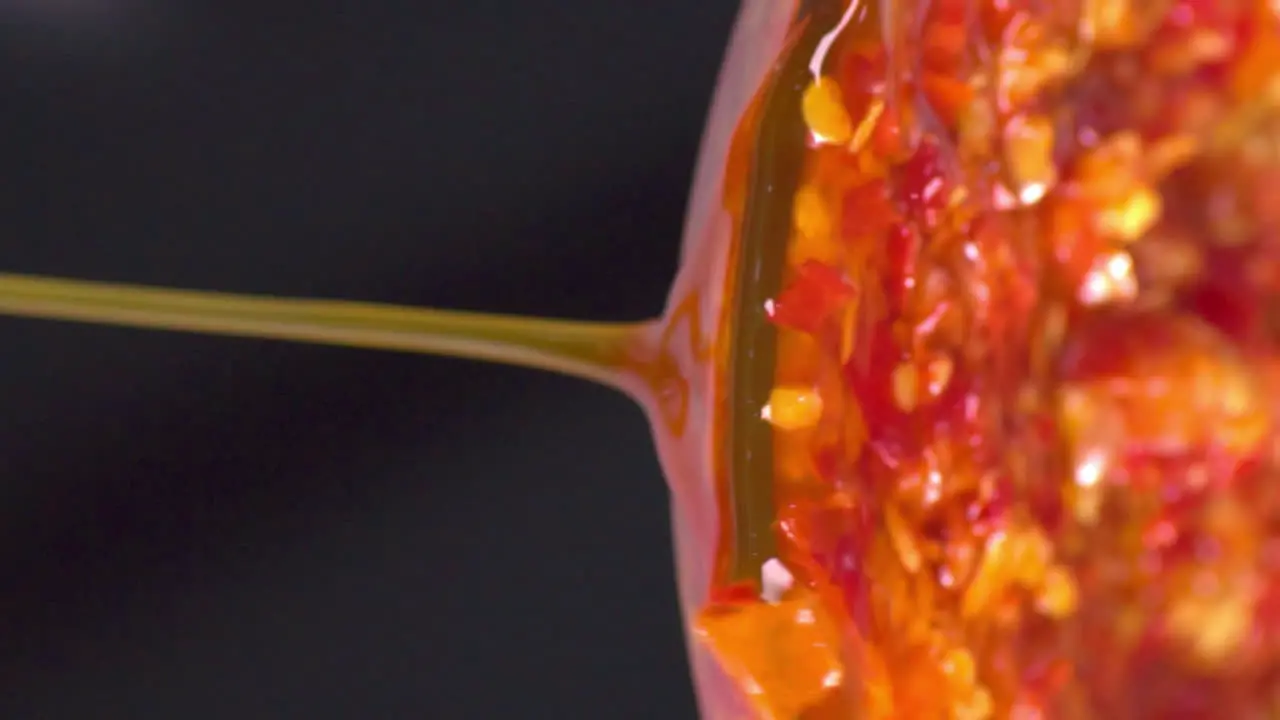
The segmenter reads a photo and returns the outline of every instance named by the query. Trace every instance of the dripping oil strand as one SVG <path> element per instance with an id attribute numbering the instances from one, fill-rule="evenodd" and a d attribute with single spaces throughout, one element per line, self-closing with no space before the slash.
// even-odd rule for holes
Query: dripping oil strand
<path id="1" fill-rule="evenodd" d="M 761 417 L 774 383 L 776 360 L 776 333 L 765 313 L 766 304 L 780 289 L 792 219 L 793 196 L 800 182 L 807 131 L 802 115 L 801 96 L 810 79 L 809 60 L 823 36 L 838 24 L 842 2 L 807 1 L 797 25 L 801 33 L 790 45 L 763 98 L 762 112 L 752 152 L 735 279 L 731 352 L 728 371 L 728 448 L 727 463 L 731 532 L 730 582 L 756 581 L 763 563 L 777 554 L 774 495 L 773 428 Z"/>

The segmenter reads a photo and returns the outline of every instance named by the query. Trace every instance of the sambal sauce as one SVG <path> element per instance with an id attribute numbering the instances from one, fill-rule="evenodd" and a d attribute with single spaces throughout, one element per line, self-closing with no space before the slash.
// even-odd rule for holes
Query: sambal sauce
<path id="1" fill-rule="evenodd" d="M 737 128 L 722 192 L 735 231 L 718 420 L 721 539 L 713 588 L 693 630 L 764 718 L 1280 718 L 1280 284 L 1280 4 L 1270 0 L 952 0 L 869 2 L 800 2 L 784 49 Z"/>

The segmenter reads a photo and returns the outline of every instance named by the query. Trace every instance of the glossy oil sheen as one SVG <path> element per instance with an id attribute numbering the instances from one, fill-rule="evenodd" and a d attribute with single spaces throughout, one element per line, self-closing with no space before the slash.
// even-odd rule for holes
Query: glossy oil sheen
<path id="1" fill-rule="evenodd" d="M 696 612 L 708 601 L 722 529 L 715 478 L 717 458 L 717 402 L 724 396 L 717 385 L 727 349 L 724 297 L 728 288 L 733 240 L 733 220 L 723 203 L 723 190 L 730 147 L 737 125 L 768 76 L 783 46 L 795 9 L 794 3 L 776 0 L 746 0 L 738 16 L 718 82 L 696 168 L 684 234 L 680 271 L 673 285 L 660 341 L 656 343 L 658 367 L 665 365 L 671 370 L 654 388 L 650 409 L 659 457 L 671 491 L 671 511 L 681 613 L 688 631 Z M 711 720 L 750 717 L 749 704 L 705 649 L 689 639 L 688 650 L 701 716 Z"/>

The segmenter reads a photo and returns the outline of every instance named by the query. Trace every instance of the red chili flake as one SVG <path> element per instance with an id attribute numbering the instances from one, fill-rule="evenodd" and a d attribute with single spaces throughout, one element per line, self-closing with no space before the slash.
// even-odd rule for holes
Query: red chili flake
<path id="1" fill-rule="evenodd" d="M 983 31 L 988 42 L 996 42 L 1000 41 L 1006 29 L 1016 16 L 1029 14 L 1032 4 L 1031 0 L 1001 0 L 997 2 L 979 3 L 980 27 Z"/>
<path id="2" fill-rule="evenodd" d="M 962 62 L 970 39 L 967 24 L 967 0 L 934 0 L 924 24 L 921 42 L 921 64 L 930 70 L 950 77 L 960 74 Z"/>
<path id="3" fill-rule="evenodd" d="M 900 195 L 907 210 L 915 217 L 929 228 L 936 223 L 938 214 L 946 204 L 947 194 L 950 184 L 946 179 L 942 156 L 935 142 L 925 141 L 920 143 L 915 152 L 902 167 L 898 183 Z"/>
<path id="4" fill-rule="evenodd" d="M 889 100 L 871 134 L 870 147 L 876 156 L 884 159 L 897 160 L 902 158 L 908 150 L 906 133 L 904 132 L 905 114 L 901 99 L 897 101 Z"/>
<path id="5" fill-rule="evenodd" d="M 746 582 L 739 582 L 726 585 L 712 586 L 708 605 L 712 608 L 726 612 L 737 606 L 751 604 L 759 600 L 760 592 L 760 587 L 754 583 Z"/>
<path id="6" fill-rule="evenodd" d="M 885 290 L 894 312 L 900 312 L 912 287 L 916 273 L 918 258 L 921 246 L 921 240 L 914 227 L 905 223 L 895 223 L 888 230 L 885 242 L 886 250 L 887 269 L 884 274 Z"/>
<path id="7" fill-rule="evenodd" d="M 864 52 L 849 53 L 842 64 L 840 75 L 840 84 L 851 96 L 856 95 L 869 97 L 882 92 L 884 87 L 887 73 L 887 59 L 882 46 L 878 45 Z"/>
<path id="8" fill-rule="evenodd" d="M 1207 261 L 1203 279 L 1187 290 L 1186 304 L 1203 318 L 1231 337 L 1240 340 L 1249 339 L 1260 331 L 1264 320 L 1259 291 L 1249 281 L 1248 269 L 1257 254 L 1244 250 L 1232 248 L 1216 250 L 1207 254 Z"/>
<path id="9" fill-rule="evenodd" d="M 1158 550 L 1170 547 L 1177 541 L 1180 533 L 1177 525 L 1167 517 L 1161 516 L 1146 524 L 1141 534 L 1142 545 L 1146 548 L 1152 550 Z"/>
<path id="10" fill-rule="evenodd" d="M 794 278 L 775 299 L 766 304 L 766 313 L 770 320 L 779 326 L 792 328 L 813 334 L 817 332 L 823 323 L 856 295 L 855 287 L 842 272 L 816 260 L 808 260 L 799 267 Z"/>
<path id="11" fill-rule="evenodd" d="M 864 563 L 871 540 L 873 524 L 866 511 L 853 510 L 845 513 L 844 522 L 846 531 L 838 537 L 830 551 L 817 559 L 829 568 L 830 582 L 842 591 L 846 610 L 859 632 L 866 634 L 870 627 L 870 598 L 872 583 Z"/>
<path id="12" fill-rule="evenodd" d="M 930 18 L 936 22 L 955 23 L 963 23 L 967 20 L 967 16 L 970 6 L 969 0 L 934 0 L 930 12 Z"/>
<path id="13" fill-rule="evenodd" d="M 888 185 L 883 179 L 877 179 L 857 186 L 847 191 L 842 201 L 841 220 L 841 237 L 847 244 L 869 240 L 876 242 L 880 241 L 890 227 L 897 219 L 897 213 L 891 202 Z"/>
<path id="14" fill-rule="evenodd" d="M 921 80 L 921 91 L 940 120 L 948 129 L 955 128 L 962 114 L 973 100 L 973 89 L 964 81 L 939 72 L 925 72 Z"/>
<path id="15" fill-rule="evenodd" d="M 1254 29 L 1255 24 L 1245 9 L 1246 5 L 1242 3 L 1221 2 L 1221 0 L 1175 0 L 1165 15 L 1163 23 L 1158 27 L 1156 41 L 1169 30 L 1181 31 L 1181 38 L 1169 37 L 1170 40 L 1187 39 L 1193 31 L 1206 31 L 1218 33 L 1234 46 L 1238 41 L 1247 39 L 1248 32 Z"/>

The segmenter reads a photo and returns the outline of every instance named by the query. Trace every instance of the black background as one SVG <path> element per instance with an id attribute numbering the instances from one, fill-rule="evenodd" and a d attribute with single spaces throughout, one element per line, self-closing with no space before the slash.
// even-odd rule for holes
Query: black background
<path id="1" fill-rule="evenodd" d="M 694 715 L 672 580 L 666 496 L 643 416 L 626 399 L 585 383 L 524 371 L 412 356 L 4 319 L 0 333 L 0 718 L 680 718 Z M 0 0 L 0 267 L 8 270 L 225 290 L 320 296 L 608 320 L 640 319 L 660 312 L 673 271 L 693 160 L 736 3 L 725 0 L 489 0 L 277 5 L 176 0 Z"/>

